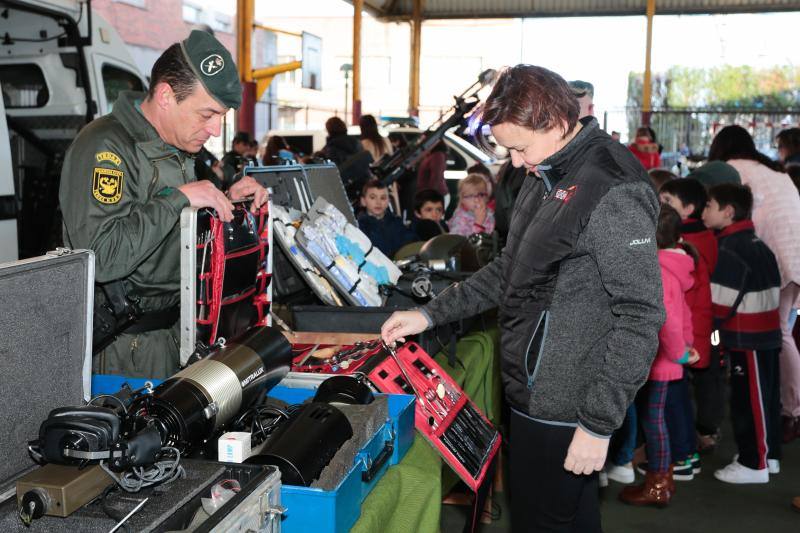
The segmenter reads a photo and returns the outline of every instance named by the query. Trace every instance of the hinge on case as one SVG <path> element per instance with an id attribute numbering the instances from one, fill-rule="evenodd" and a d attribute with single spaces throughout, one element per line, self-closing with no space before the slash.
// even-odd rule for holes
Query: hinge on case
<path id="1" fill-rule="evenodd" d="M 73 252 L 70 248 L 64 247 L 58 247 L 54 250 L 46 252 L 45 256 L 59 257 L 71 254 Z"/>
<path id="2" fill-rule="evenodd" d="M 280 521 L 282 517 L 288 510 L 288 509 L 278 504 L 279 505 L 272 505 L 267 509 L 265 513 L 265 517 L 268 523 L 273 523 L 276 519 Z"/>

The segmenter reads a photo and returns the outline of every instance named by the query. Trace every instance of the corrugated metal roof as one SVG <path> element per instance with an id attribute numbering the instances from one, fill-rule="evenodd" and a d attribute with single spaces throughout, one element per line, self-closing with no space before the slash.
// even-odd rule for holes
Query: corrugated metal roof
<path id="1" fill-rule="evenodd" d="M 544 17 L 594 16 L 645 15 L 647 0 L 424 0 L 424 19 Z M 792 0 L 656 0 L 656 14 L 754 13 L 784 11 L 800 11 L 800 1 Z M 367 9 L 381 19 L 404 20 L 410 18 L 414 0 L 364 0 Z"/>

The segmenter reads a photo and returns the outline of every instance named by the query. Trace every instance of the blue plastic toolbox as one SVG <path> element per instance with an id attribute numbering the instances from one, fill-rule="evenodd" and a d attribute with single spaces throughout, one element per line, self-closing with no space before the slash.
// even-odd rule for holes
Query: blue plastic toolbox
<path id="1" fill-rule="evenodd" d="M 343 533 L 350 530 L 360 516 L 361 504 L 389 466 L 399 462 L 411 446 L 414 436 L 414 396 L 387 394 L 389 418 L 361 450 L 347 474 L 334 491 L 327 491 L 309 487 L 281 485 L 281 505 L 286 509 L 281 526 L 282 531 L 290 533 Z M 301 403 L 315 394 L 317 386 L 329 375 L 290 373 L 281 383 L 269 391 L 269 396 L 290 403 Z M 117 392 L 125 382 L 134 390 L 149 385 L 156 386 L 160 381 L 105 375 L 94 375 L 92 381 L 92 395 Z"/>

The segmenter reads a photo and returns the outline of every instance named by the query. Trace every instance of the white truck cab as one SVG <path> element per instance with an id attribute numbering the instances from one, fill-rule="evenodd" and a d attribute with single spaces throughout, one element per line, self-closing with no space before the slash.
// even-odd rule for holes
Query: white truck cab
<path id="1" fill-rule="evenodd" d="M 66 150 L 80 129 L 94 118 L 110 112 L 119 92 L 125 90 L 143 90 L 147 84 L 123 42 L 113 27 L 89 9 L 87 3 L 74 0 L 5 0 L 0 7 L 0 84 L 3 100 L 0 134 L 0 262 L 37 255 L 60 243 L 61 224 L 57 203 L 61 164 Z M 2 157 L 5 149 L 10 157 Z"/>

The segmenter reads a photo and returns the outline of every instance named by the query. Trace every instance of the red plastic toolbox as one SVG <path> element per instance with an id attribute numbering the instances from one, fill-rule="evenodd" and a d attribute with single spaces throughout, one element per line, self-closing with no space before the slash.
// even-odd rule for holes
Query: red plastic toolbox
<path id="1" fill-rule="evenodd" d="M 501 443 L 501 436 L 488 420 L 445 371 L 417 343 L 407 343 L 395 351 L 376 340 L 349 346 L 326 347 L 314 346 L 295 346 L 297 353 L 293 370 L 304 372 L 339 373 L 364 373 L 376 389 L 383 393 L 415 394 L 415 427 L 439 452 L 444 459 L 471 489 L 476 490 L 482 483 Z M 324 358 L 317 357 L 324 350 L 328 350 Z"/>

